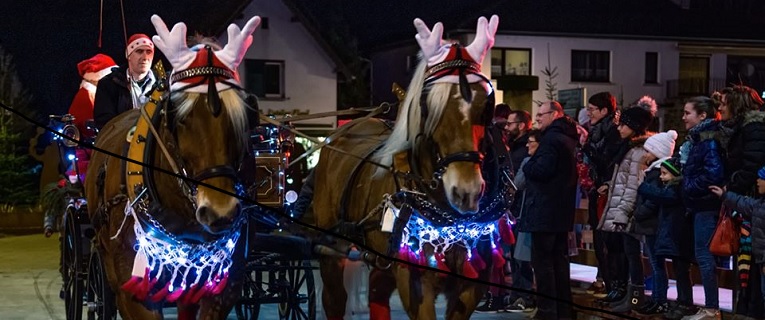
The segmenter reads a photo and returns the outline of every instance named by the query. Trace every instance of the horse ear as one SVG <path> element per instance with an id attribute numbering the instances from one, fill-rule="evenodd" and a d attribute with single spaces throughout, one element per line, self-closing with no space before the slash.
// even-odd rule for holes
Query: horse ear
<path id="1" fill-rule="evenodd" d="M 489 21 L 483 16 L 478 19 L 476 31 L 476 36 L 472 43 L 468 46 L 466 48 L 471 57 L 478 63 L 482 63 L 486 53 L 494 45 L 495 35 L 498 27 L 499 19 L 497 15 L 493 15 Z"/>
<path id="2" fill-rule="evenodd" d="M 252 34 L 260 24 L 261 19 L 258 15 L 249 20 L 241 30 L 239 28 L 236 24 L 232 24 L 227 28 L 228 36 L 228 42 L 223 49 L 215 53 L 219 60 L 232 70 L 236 71 L 244 56 L 247 50 L 252 43 L 253 39 Z"/>

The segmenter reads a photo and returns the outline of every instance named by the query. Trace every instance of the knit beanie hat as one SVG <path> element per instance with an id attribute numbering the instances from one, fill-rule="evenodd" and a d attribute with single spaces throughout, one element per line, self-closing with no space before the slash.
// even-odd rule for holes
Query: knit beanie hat
<path id="1" fill-rule="evenodd" d="M 669 131 L 656 134 L 648 138 L 643 145 L 644 149 L 660 159 L 670 157 L 673 153 L 677 136 L 677 132 L 673 130 L 669 130 Z"/>
<path id="2" fill-rule="evenodd" d="M 765 180 L 765 166 L 761 168 L 758 172 L 758 177 L 761 179 Z"/>
<path id="3" fill-rule="evenodd" d="M 651 123 L 657 111 L 657 105 L 654 99 L 649 96 L 644 96 L 630 107 L 625 109 L 621 114 L 620 123 L 626 125 L 640 135 L 644 134 Z"/>
<path id="4" fill-rule="evenodd" d="M 661 163 L 661 167 L 665 169 L 673 175 L 677 177 L 681 175 L 681 165 L 678 158 L 674 157 L 676 158 L 671 158 L 666 160 Z"/>
<path id="5" fill-rule="evenodd" d="M 144 34 L 135 34 L 130 37 L 126 48 L 125 55 L 126 58 L 130 56 L 131 53 L 140 47 L 146 47 L 154 49 L 154 44 L 148 36 Z"/>

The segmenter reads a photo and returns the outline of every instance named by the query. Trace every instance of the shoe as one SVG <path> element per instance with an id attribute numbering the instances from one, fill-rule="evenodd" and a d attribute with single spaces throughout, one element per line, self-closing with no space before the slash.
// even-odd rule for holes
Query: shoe
<path id="1" fill-rule="evenodd" d="M 605 285 L 602 281 L 597 281 L 592 282 L 590 286 L 586 289 L 586 293 L 592 295 L 596 295 L 596 298 L 598 294 L 603 295 L 599 298 L 602 298 L 606 296 L 607 292 Z"/>
<path id="2" fill-rule="evenodd" d="M 496 313 L 498 312 L 500 308 L 499 307 L 501 299 L 495 299 L 489 292 L 488 297 L 483 305 L 479 306 L 475 309 L 476 312 L 483 313 Z M 499 300 L 500 301 L 495 301 L 495 300 Z"/>
<path id="3" fill-rule="evenodd" d="M 655 315 L 667 313 L 670 309 L 668 303 L 666 302 L 659 303 L 655 301 L 650 300 L 641 307 L 633 311 L 638 312 L 636 313 L 643 315 Z"/>
<path id="4" fill-rule="evenodd" d="M 627 296 L 626 284 L 618 281 L 614 281 L 610 292 L 606 296 L 599 300 L 600 303 L 607 304 L 622 300 L 623 298 Z"/>
<path id="5" fill-rule="evenodd" d="M 694 315 L 686 316 L 681 319 L 683 320 L 717 320 L 721 319 L 721 314 L 719 309 L 704 308 L 699 308 L 698 312 Z"/>
<path id="6" fill-rule="evenodd" d="M 524 299 L 522 298 L 518 298 L 514 303 L 504 308 L 504 311 L 507 312 L 515 313 L 522 312 L 532 312 L 535 308 L 536 307 L 532 304 L 526 303 Z"/>
<path id="7" fill-rule="evenodd" d="M 695 315 L 698 309 L 694 306 L 685 305 L 683 304 L 677 303 L 667 312 L 663 315 L 665 319 L 672 320 L 680 320 L 686 316 Z"/>

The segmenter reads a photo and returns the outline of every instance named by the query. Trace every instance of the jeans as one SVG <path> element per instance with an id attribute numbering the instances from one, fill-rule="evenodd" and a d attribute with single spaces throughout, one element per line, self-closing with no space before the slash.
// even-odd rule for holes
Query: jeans
<path id="1" fill-rule="evenodd" d="M 645 280 L 644 276 L 641 251 L 641 242 L 636 238 L 628 234 L 624 233 L 622 235 L 622 240 L 624 248 L 624 254 L 626 255 L 627 259 L 630 281 L 632 285 L 640 286 L 644 285 Z"/>
<path id="2" fill-rule="evenodd" d="M 530 262 L 517 260 L 514 256 L 511 262 L 512 270 L 512 288 L 532 291 L 534 273 Z M 510 294 L 511 299 L 509 303 L 513 303 L 516 298 L 523 298 L 524 302 L 527 304 L 533 303 L 534 299 L 533 294 L 525 293 L 518 291 L 513 291 Z M 515 238 L 518 239 L 518 232 L 515 227 L 513 231 Z M 515 253 L 514 247 L 510 247 L 511 254 Z"/>
<path id="3" fill-rule="evenodd" d="M 532 264 L 536 276 L 538 297 L 537 298 L 537 319 L 570 319 L 572 315 L 572 295 L 570 283 L 570 268 L 568 254 L 568 232 L 532 232 Z"/>
<path id="4" fill-rule="evenodd" d="M 694 230 L 695 254 L 698 265 L 705 294 L 705 308 L 710 308 L 719 309 L 718 284 L 716 270 L 717 265 L 715 257 L 711 253 L 709 249 L 709 244 L 716 227 L 717 219 L 719 213 L 716 211 L 704 211 L 700 212 L 694 212 Z"/>
<path id="5" fill-rule="evenodd" d="M 652 298 L 655 302 L 662 303 L 667 302 L 668 280 L 665 264 L 665 257 L 660 257 L 655 255 L 655 250 L 656 236 L 646 236 L 646 247 L 651 267 L 652 267 L 652 279 L 653 285 L 652 294 Z"/>

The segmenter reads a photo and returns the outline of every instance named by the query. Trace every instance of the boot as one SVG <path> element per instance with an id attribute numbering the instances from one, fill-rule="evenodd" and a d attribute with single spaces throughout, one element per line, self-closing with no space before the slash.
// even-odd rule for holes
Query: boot
<path id="1" fill-rule="evenodd" d="M 641 307 L 637 309 L 633 309 L 636 313 L 643 315 L 655 315 L 667 313 L 671 309 L 666 301 L 661 303 L 651 300 L 647 303 L 646 303 Z"/>
<path id="2" fill-rule="evenodd" d="M 611 289 L 604 299 L 597 300 L 601 303 L 608 304 L 618 301 L 622 299 L 626 296 L 626 283 L 619 281 L 614 281 L 611 285 Z"/>
<path id="3" fill-rule="evenodd" d="M 621 299 L 611 303 L 610 304 L 609 306 L 612 312 L 619 313 L 628 313 L 632 310 L 631 299 L 631 295 L 626 293 L 626 289 L 624 293 L 622 299 Z"/>
<path id="4" fill-rule="evenodd" d="M 630 302 L 632 310 L 637 310 L 644 307 L 649 304 L 650 300 L 645 297 L 645 285 L 630 285 L 629 289 L 630 295 L 631 293 L 631 298 Z"/>

